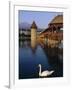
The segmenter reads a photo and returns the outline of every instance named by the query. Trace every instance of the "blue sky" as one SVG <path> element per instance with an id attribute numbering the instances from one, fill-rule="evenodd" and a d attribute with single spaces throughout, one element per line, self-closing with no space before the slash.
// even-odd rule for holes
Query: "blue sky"
<path id="1" fill-rule="evenodd" d="M 35 21 L 37 26 L 39 27 L 37 28 L 47 28 L 49 23 L 50 23 L 50 22 L 55 16 L 63 14 L 62 12 L 52 12 L 38 11 L 29 11 L 19 10 L 19 23 L 21 23 L 25 22 L 31 24 L 32 24 L 33 21 Z"/>

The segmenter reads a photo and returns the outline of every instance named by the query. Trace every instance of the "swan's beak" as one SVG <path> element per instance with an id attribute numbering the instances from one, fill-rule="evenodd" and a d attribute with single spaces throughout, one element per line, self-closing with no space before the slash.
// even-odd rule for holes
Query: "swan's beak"
<path id="1" fill-rule="evenodd" d="M 39 67 L 41 64 L 38 64 Z"/>
<path id="2" fill-rule="evenodd" d="M 38 67 L 40 66 L 39 64 Z"/>
<path id="3" fill-rule="evenodd" d="M 39 67 L 41 65 L 36 66 Z"/>

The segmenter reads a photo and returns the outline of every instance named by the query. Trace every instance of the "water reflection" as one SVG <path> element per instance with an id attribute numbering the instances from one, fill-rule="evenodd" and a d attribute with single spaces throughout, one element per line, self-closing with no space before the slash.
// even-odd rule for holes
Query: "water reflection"
<path id="1" fill-rule="evenodd" d="M 58 77 L 63 76 L 63 52 L 62 54 L 63 51 L 56 47 L 52 48 L 50 48 L 46 46 L 43 48 L 46 55 L 49 59 L 49 61 L 48 59 L 49 63 L 51 66 L 55 71 L 54 75 L 52 76 L 56 77 L 54 76 Z"/>
<path id="2" fill-rule="evenodd" d="M 35 42 L 31 40 L 32 41 L 28 40 L 25 40 L 27 41 L 19 41 L 19 79 L 32 78 L 39 78 L 39 74 L 38 76 L 39 71 L 38 64 L 41 64 L 42 66 L 42 71 L 47 69 L 50 70 L 54 70 L 55 72 L 50 76 L 48 77 L 62 77 L 63 75 L 63 51 L 57 47 L 51 48 L 47 46 L 49 45 L 38 42 Z"/>
<path id="3" fill-rule="evenodd" d="M 34 54 L 37 46 L 36 43 L 37 43 L 33 38 L 31 41 L 31 48 L 33 52 Z"/>

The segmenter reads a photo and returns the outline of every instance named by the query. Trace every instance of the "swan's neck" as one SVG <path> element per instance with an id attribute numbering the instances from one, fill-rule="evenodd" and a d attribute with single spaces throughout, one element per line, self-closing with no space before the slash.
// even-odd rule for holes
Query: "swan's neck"
<path id="1" fill-rule="evenodd" d="M 39 67 L 39 74 L 41 74 L 41 64 Z"/>

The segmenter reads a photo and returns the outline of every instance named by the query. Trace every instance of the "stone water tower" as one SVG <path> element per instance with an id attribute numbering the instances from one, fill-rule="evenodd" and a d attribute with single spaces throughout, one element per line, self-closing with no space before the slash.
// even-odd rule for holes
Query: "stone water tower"
<path id="1" fill-rule="evenodd" d="M 35 22 L 34 20 L 31 26 L 31 44 L 32 48 L 35 48 L 36 46 L 37 32 L 37 27 Z"/>
<path id="2" fill-rule="evenodd" d="M 35 22 L 34 20 L 31 26 L 31 40 L 35 40 L 36 42 L 37 34 L 37 27 Z"/>

